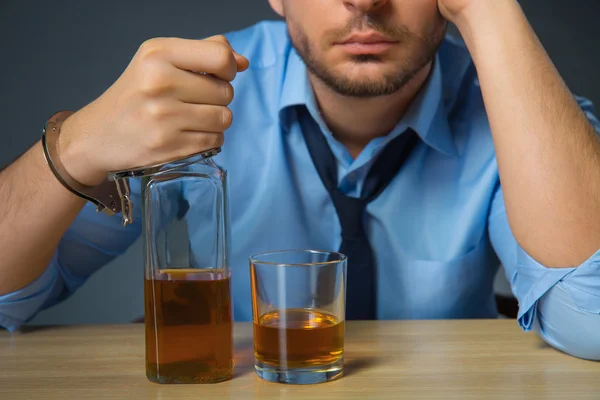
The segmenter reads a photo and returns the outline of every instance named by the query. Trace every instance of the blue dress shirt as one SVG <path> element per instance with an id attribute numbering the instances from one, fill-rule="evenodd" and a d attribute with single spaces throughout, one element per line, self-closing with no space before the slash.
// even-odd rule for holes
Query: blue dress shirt
<path id="1" fill-rule="evenodd" d="M 231 107 L 235 117 L 233 125 L 226 133 L 226 143 L 215 161 L 229 171 L 232 248 L 231 261 L 235 319 L 252 320 L 248 256 L 263 251 L 296 248 L 338 249 L 340 245 L 340 225 L 332 203 L 309 156 L 293 107 L 307 107 L 322 129 L 339 164 L 339 188 L 349 195 L 357 196 L 374 157 L 392 139 L 410 127 L 422 138 L 398 175 L 376 200 L 367 205 L 366 227 L 376 256 L 378 278 L 378 319 L 497 318 L 493 287 L 494 276 L 501 261 L 520 306 L 518 321 L 523 330 L 535 329 L 542 338 L 557 348 L 580 357 L 600 359 L 600 250 L 581 265 L 563 269 L 548 269 L 527 255 L 515 240 L 509 228 L 490 128 L 472 60 L 463 42 L 447 36 L 436 58 L 431 76 L 401 122 L 386 136 L 372 140 L 355 160 L 332 135 L 320 116 L 303 62 L 292 47 L 284 23 L 265 21 L 249 28 L 226 35 L 235 49 L 250 59 L 250 69 L 238 75 L 233 83 L 236 95 Z M 93 272 L 126 250 L 141 233 L 140 217 L 130 228 L 120 227 L 120 216 L 108 217 L 87 205 L 67 231 L 46 271 L 28 287 L 0 297 L 0 325 L 13 331 L 42 309 L 57 303 L 78 289 Z M 581 107 L 599 132 L 600 123 L 592 114 L 592 105 L 578 96 Z M 134 183 L 134 200 L 139 204 L 139 184 Z"/>

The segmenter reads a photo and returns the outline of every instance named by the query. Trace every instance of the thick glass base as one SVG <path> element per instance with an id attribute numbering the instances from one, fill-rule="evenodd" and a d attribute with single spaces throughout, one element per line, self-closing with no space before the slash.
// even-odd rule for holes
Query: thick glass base
<path id="1" fill-rule="evenodd" d="M 255 369 L 258 376 L 264 380 L 277 383 L 298 384 L 316 384 L 331 381 L 340 378 L 343 374 L 343 356 L 335 362 L 330 364 L 311 367 L 289 369 L 264 363 L 255 358 Z"/>
<path id="2" fill-rule="evenodd" d="M 186 373 L 176 373 L 179 371 L 169 371 L 169 374 L 158 374 L 155 368 L 146 368 L 146 375 L 149 381 L 162 384 L 206 384 L 222 382 L 232 379 L 232 369 L 229 368 L 225 369 L 216 369 L 209 372 L 211 373 L 200 373 L 192 374 Z"/>

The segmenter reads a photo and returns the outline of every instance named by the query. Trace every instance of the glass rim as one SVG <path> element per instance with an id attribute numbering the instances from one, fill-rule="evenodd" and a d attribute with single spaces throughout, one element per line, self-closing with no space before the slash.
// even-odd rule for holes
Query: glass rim
<path id="1" fill-rule="evenodd" d="M 326 265 L 337 264 L 347 260 L 347 256 L 342 253 L 333 251 L 310 249 L 290 249 L 288 250 L 280 250 L 268 251 L 255 254 L 249 257 L 250 262 L 253 264 L 257 264 L 279 266 L 283 267 L 288 266 L 292 267 L 295 266 L 305 266 Z M 263 261 L 256 259 L 259 257 L 280 254 L 284 253 L 300 253 L 323 254 L 330 254 L 338 256 L 337 260 L 317 262 L 299 263 L 286 263 L 270 261 Z"/>

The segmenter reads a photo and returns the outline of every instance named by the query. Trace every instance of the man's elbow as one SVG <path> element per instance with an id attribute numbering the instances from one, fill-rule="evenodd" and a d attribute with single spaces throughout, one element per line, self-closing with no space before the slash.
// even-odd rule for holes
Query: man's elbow
<path id="1" fill-rule="evenodd" d="M 571 332 L 562 333 L 557 335 L 548 336 L 547 333 L 542 333 L 538 331 L 538 333 L 546 343 L 563 352 L 572 356 L 583 359 L 596 361 L 600 361 L 600 339 L 596 338 L 589 334 L 583 337 Z"/>
<path id="2" fill-rule="evenodd" d="M 538 304 L 538 314 L 533 328 L 544 341 L 553 347 L 575 357 L 590 360 L 600 361 L 600 314 L 584 310 L 577 306 L 565 287 L 560 282 L 541 298 Z"/>
<path id="3" fill-rule="evenodd" d="M 583 359 L 596 361 L 600 361 L 600 339 L 594 337 L 590 335 L 584 337 L 578 336 L 572 333 L 569 333 L 558 340 L 554 339 L 549 341 L 546 337 L 542 336 L 547 343 L 556 348 L 572 356 Z"/>

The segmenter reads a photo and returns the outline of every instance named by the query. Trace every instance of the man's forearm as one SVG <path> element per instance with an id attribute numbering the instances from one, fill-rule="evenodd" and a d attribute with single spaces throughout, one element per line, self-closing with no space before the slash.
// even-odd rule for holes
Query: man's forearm
<path id="1" fill-rule="evenodd" d="M 38 277 L 46 268 L 61 237 L 83 206 L 84 201 L 71 193 L 58 182 L 45 162 L 39 142 L 19 159 L 0 173 L 0 246 L 0 295 L 12 292 L 26 286 Z"/>
<path id="2" fill-rule="evenodd" d="M 461 32 L 474 59 L 494 140 L 509 222 L 516 240 L 532 257 L 548 267 L 560 267 L 577 266 L 600 248 L 600 142 L 593 128 L 578 105 L 541 45 L 518 4 L 513 0 L 478 0 L 454 21 Z"/>

